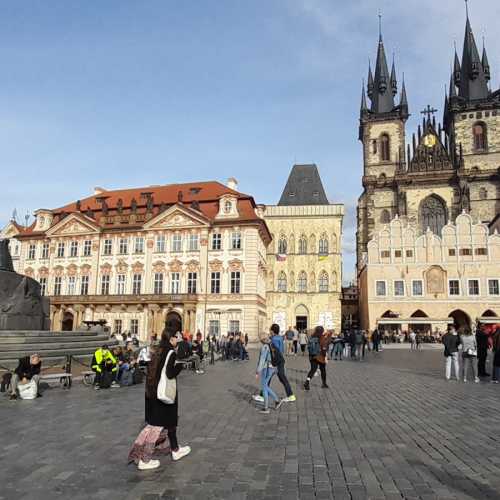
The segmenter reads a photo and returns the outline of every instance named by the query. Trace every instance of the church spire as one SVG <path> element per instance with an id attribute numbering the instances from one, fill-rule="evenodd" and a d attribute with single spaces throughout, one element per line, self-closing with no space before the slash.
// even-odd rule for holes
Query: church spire
<path id="1" fill-rule="evenodd" d="M 369 60 L 369 66 L 368 83 L 367 90 L 368 96 L 371 100 L 372 99 L 374 90 L 374 80 L 372 71 L 371 67 L 371 63 Z"/>
<path id="2" fill-rule="evenodd" d="M 408 103 L 406 89 L 404 75 L 403 73 L 402 87 L 401 91 L 400 104 L 400 108 L 402 113 L 407 116 L 409 115 L 408 110 Z"/>
<path id="3" fill-rule="evenodd" d="M 391 85 L 391 90 L 394 97 L 397 93 L 397 80 L 395 67 L 394 58 L 393 59 L 391 73 L 390 81 Z"/>
<path id="4" fill-rule="evenodd" d="M 487 77 L 478 51 L 467 10 L 467 15 L 464 42 L 459 89 L 459 96 L 469 102 L 477 100 L 487 99 L 488 95 Z"/>
<path id="5" fill-rule="evenodd" d="M 373 91 L 370 97 L 371 101 L 371 111 L 374 113 L 384 113 L 391 112 L 394 108 L 394 97 L 392 89 L 389 89 L 389 85 L 392 85 L 392 78 L 389 74 L 388 66 L 385 51 L 380 24 L 379 25 L 379 39 L 376 64 L 375 71 L 375 75 L 373 81 Z M 381 18 L 379 14 L 379 23 Z"/>
<path id="6" fill-rule="evenodd" d="M 450 99 L 451 99 L 457 96 L 456 91 L 454 79 L 452 74 L 450 77 L 449 93 Z"/>
<path id="7" fill-rule="evenodd" d="M 490 68 L 485 46 L 484 42 L 484 38 L 483 41 L 483 50 L 481 64 L 482 64 L 486 80 L 489 81 L 491 78 Z"/>
<path id="8" fill-rule="evenodd" d="M 362 86 L 362 91 L 361 102 L 360 111 L 361 115 L 365 114 L 368 111 L 366 98 L 365 91 L 365 87 L 364 80 Z"/>

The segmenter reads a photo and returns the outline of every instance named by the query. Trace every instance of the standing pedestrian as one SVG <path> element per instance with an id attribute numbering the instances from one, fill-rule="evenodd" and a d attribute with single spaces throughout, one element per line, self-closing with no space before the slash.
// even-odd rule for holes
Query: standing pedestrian
<path id="1" fill-rule="evenodd" d="M 379 352 L 380 334 L 378 328 L 379 327 L 376 327 L 372 334 L 372 337 L 373 349 L 375 352 Z"/>
<path id="2" fill-rule="evenodd" d="M 297 355 L 298 351 L 299 335 L 298 331 L 296 327 L 294 327 L 293 330 L 293 341 L 292 339 L 293 345 L 293 352 L 295 356 Z"/>
<path id="3" fill-rule="evenodd" d="M 308 337 L 305 331 L 303 329 L 299 334 L 299 341 L 301 350 L 303 357 L 305 354 L 306 348 L 308 341 Z"/>
<path id="4" fill-rule="evenodd" d="M 287 356 L 292 354 L 293 352 L 293 345 L 294 331 L 293 331 L 291 326 L 290 325 L 285 333 L 285 353 Z"/>
<path id="5" fill-rule="evenodd" d="M 464 332 L 460 337 L 460 342 L 462 346 L 462 378 L 464 383 L 467 382 L 467 375 L 469 366 L 475 382 L 478 383 L 479 379 L 476 372 L 477 344 L 475 336 L 473 336 L 471 330 L 467 328 Z"/>
<path id="6" fill-rule="evenodd" d="M 497 327 L 495 332 L 493 336 L 493 347 L 492 345 L 494 355 L 493 358 L 493 369 L 492 378 L 491 382 L 498 384 L 500 380 L 500 328 Z"/>
<path id="7" fill-rule="evenodd" d="M 364 340 L 363 334 L 360 330 L 356 330 L 355 335 L 355 359 L 358 361 L 362 360 L 361 359 L 362 352 Z"/>
<path id="8" fill-rule="evenodd" d="M 328 388 L 326 377 L 327 349 L 330 341 L 331 334 L 325 335 L 325 329 L 321 326 L 317 326 L 309 340 L 308 347 L 310 364 L 311 368 L 304 383 L 304 390 L 310 390 L 310 381 L 314 376 L 318 368 L 320 369 L 322 382 L 322 388 Z"/>
<path id="9" fill-rule="evenodd" d="M 478 377 L 487 377 L 491 375 L 486 372 L 486 363 L 489 339 L 489 335 L 488 334 L 483 327 L 478 327 L 476 333 L 477 350 L 478 352 L 477 356 L 478 370 Z"/>
<path id="10" fill-rule="evenodd" d="M 445 334 L 442 340 L 444 346 L 445 366 L 445 378 L 449 381 L 451 377 L 451 373 L 452 363 L 454 368 L 456 380 L 459 381 L 459 370 L 458 349 L 460 344 L 460 340 L 457 334 L 456 329 L 452 326 L 449 330 L 447 334 Z"/>
<path id="11" fill-rule="evenodd" d="M 416 350 L 416 333 L 412 330 L 411 329 L 409 335 L 410 345 L 410 349 L 412 350 Z"/>
<path id="12" fill-rule="evenodd" d="M 342 360 L 342 356 L 344 348 L 344 339 L 343 337 L 340 333 L 335 339 L 333 342 L 334 348 L 334 352 L 333 350 L 334 355 L 334 359 L 337 360 L 337 359 Z"/>
<path id="13" fill-rule="evenodd" d="M 177 384 L 175 384 L 175 395 L 173 403 L 168 404 L 158 399 L 158 385 L 164 370 L 168 380 L 175 380 L 182 369 L 182 364 L 176 364 L 176 355 L 177 337 L 171 332 L 162 334 L 162 336 L 159 349 L 153 354 L 146 380 L 145 409 L 145 418 L 147 425 L 141 432 L 135 442 L 129 455 L 129 460 L 135 462 L 140 470 L 147 470 L 159 467 L 160 461 L 152 458 L 155 451 L 170 451 L 174 461 L 179 460 L 190 453 L 191 449 L 189 446 L 179 447 L 177 439 L 178 413 L 178 395 Z M 168 437 L 170 446 L 165 442 Z"/>
<path id="14" fill-rule="evenodd" d="M 265 337 L 261 339 L 261 347 L 257 365 L 256 374 L 257 381 L 260 379 L 260 385 L 264 406 L 259 412 L 263 414 L 270 414 L 269 405 L 269 397 L 275 400 L 276 410 L 282 404 L 275 392 L 271 389 L 270 384 L 272 378 L 276 370 L 272 365 L 270 342 L 269 338 Z M 260 396 L 254 396 L 255 401 L 260 401 Z"/>

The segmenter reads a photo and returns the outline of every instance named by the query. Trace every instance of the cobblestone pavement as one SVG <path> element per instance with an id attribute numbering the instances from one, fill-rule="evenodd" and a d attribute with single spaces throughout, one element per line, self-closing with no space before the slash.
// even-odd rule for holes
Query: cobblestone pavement
<path id="1" fill-rule="evenodd" d="M 333 362 L 328 365 L 329 389 L 321 389 L 319 377 L 314 379 L 309 394 L 300 389 L 307 367 L 306 358 L 287 359 L 289 378 L 297 393 L 297 400 L 268 415 L 260 415 L 250 401 L 250 394 L 255 390 L 254 363 L 218 363 L 202 376 L 184 372 L 179 381 L 181 414 L 179 438 L 193 447 L 193 454 L 174 464 L 169 457 L 163 458 L 161 469 L 142 473 L 126 463 L 128 449 L 143 424 L 143 387 L 135 387 L 96 392 L 78 383 L 68 392 L 57 388 L 46 391 L 42 400 L 11 402 L 0 398 L 0 498 L 10 500 L 79 499 L 236 499 L 438 499 L 500 499 L 500 386 L 484 383 L 478 385 L 443 381 L 441 364 L 443 359 L 441 351 L 427 350 L 418 353 L 400 350 L 387 350 L 362 362 Z M 282 395 L 283 390 L 276 379 L 273 384 Z"/>

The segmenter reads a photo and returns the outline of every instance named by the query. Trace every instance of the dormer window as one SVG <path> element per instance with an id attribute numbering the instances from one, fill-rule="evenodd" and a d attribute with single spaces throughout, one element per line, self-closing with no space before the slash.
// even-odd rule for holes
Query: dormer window
<path id="1" fill-rule="evenodd" d="M 227 214 L 231 213 L 232 209 L 232 202 L 228 200 L 226 200 L 224 204 L 224 212 Z"/>

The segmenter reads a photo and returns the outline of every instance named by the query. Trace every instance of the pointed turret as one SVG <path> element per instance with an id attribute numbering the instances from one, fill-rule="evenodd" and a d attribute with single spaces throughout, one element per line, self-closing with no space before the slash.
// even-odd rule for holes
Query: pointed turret
<path id="1" fill-rule="evenodd" d="M 363 81 L 362 88 L 362 94 L 361 99 L 360 114 L 363 115 L 368 111 L 368 110 L 365 92 L 364 82 Z"/>
<path id="2" fill-rule="evenodd" d="M 373 94 L 371 98 L 371 111 L 374 113 L 386 113 L 391 112 L 394 108 L 394 97 L 390 88 L 389 90 L 390 78 L 382 36 L 380 33 L 378 48 L 375 72 L 373 84 Z"/>
<path id="3" fill-rule="evenodd" d="M 457 87 L 460 87 L 461 77 L 461 67 L 457 52 L 455 47 L 454 63 L 453 76 L 454 82 Z"/>
<path id="4" fill-rule="evenodd" d="M 451 99 L 457 96 L 456 91 L 455 83 L 453 77 L 454 76 L 450 76 L 449 94 L 450 98 Z"/>
<path id="5" fill-rule="evenodd" d="M 369 61 L 368 85 L 367 86 L 368 97 L 372 100 L 374 88 L 374 80 L 372 71 L 371 67 L 371 63 Z"/>
<path id="6" fill-rule="evenodd" d="M 401 113 L 406 116 L 409 116 L 409 111 L 407 95 L 404 77 L 403 75 L 402 87 L 400 101 L 400 105 Z"/>
<path id="7" fill-rule="evenodd" d="M 467 16 L 460 78 L 459 92 L 459 96 L 468 102 L 473 101 L 487 99 L 488 93 L 487 78 L 479 54 L 470 22 L 469 17 Z"/>
<path id="8" fill-rule="evenodd" d="M 393 96 L 396 96 L 397 92 L 397 80 L 395 66 L 394 60 L 393 60 L 391 72 L 390 82 L 391 84 L 391 89 Z"/>
<path id="9" fill-rule="evenodd" d="M 486 49 L 483 42 L 483 48 L 482 61 L 481 61 L 486 80 L 489 81 L 491 78 L 490 68 L 488 59 L 486 51 Z"/>

